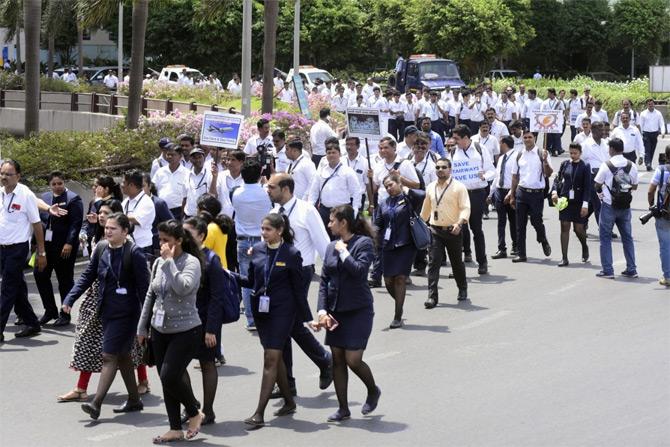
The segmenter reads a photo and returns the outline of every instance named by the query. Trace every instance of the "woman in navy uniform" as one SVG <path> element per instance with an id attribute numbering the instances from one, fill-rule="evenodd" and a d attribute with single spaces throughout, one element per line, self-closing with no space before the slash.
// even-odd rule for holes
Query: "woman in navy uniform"
<path id="1" fill-rule="evenodd" d="M 284 398 L 284 404 L 274 415 L 279 416 L 295 413 L 296 405 L 290 391 L 286 368 L 282 358 L 282 352 L 286 343 L 290 343 L 294 320 L 299 319 L 304 322 L 311 321 L 312 315 L 302 285 L 302 259 L 300 253 L 293 245 L 293 236 L 287 216 L 272 212 L 263 218 L 261 226 L 263 241 L 257 243 L 253 246 L 247 277 L 240 277 L 240 286 L 253 289 L 250 301 L 253 315 L 264 352 L 264 362 L 262 383 L 257 409 L 251 417 L 245 419 L 245 423 L 255 428 L 264 427 L 264 413 L 274 385 L 277 383 Z"/>
<path id="2" fill-rule="evenodd" d="M 141 249 L 127 239 L 131 223 L 123 213 L 115 213 L 108 216 L 105 228 L 105 237 L 108 245 L 103 249 L 95 252 L 88 266 L 66 298 L 63 305 L 63 311 L 68 315 L 74 303 L 97 279 L 99 283 L 98 310 L 103 329 L 103 366 L 95 398 L 92 402 L 83 404 L 82 409 L 94 419 L 98 419 L 101 405 L 114 379 L 118 368 L 128 391 L 128 400 L 120 407 L 113 410 L 117 413 L 139 411 L 143 409 L 134 375 L 131 351 L 142 306 L 149 284 L 149 272 L 145 256 Z"/>
<path id="3" fill-rule="evenodd" d="M 395 301 L 395 310 L 394 317 L 390 325 L 391 329 L 402 327 L 402 319 L 406 290 L 406 280 L 409 276 L 412 265 L 417 251 L 410 232 L 410 218 L 412 210 L 408 197 L 403 192 L 400 176 L 396 174 L 391 174 L 384 179 L 383 184 L 389 194 L 388 198 L 380 204 L 380 208 L 375 221 L 380 237 L 383 251 L 383 273 L 386 289 Z"/>
<path id="4" fill-rule="evenodd" d="M 335 413 L 328 417 L 328 422 L 338 422 L 350 417 L 347 395 L 348 381 L 347 368 L 351 369 L 365 384 L 368 394 L 366 401 L 361 410 L 364 415 L 373 411 L 377 406 L 381 391 L 376 384 L 370 368 L 362 359 L 372 329 L 374 313 L 372 296 L 367 280 L 367 273 L 374 258 L 374 247 L 372 231 L 364 219 L 356 219 L 353 208 L 349 205 L 342 205 L 331 209 L 329 227 L 332 235 L 339 238 L 328 245 L 323 262 L 318 304 L 318 322 L 310 323 L 313 329 L 318 330 L 322 327 L 327 329 L 325 343 L 331 347 L 333 362 L 334 381 L 339 407 Z"/>
<path id="5" fill-rule="evenodd" d="M 568 206 L 559 212 L 559 218 L 561 226 L 561 238 L 562 260 L 557 266 L 562 267 L 569 265 L 567 254 L 568 250 L 570 226 L 572 222 L 574 231 L 582 246 L 582 261 L 587 262 L 589 258 L 589 251 L 586 239 L 586 225 L 588 217 L 588 203 L 591 193 L 592 184 L 590 172 L 590 166 L 580 159 L 582 152 L 581 144 L 571 143 L 569 147 L 570 160 L 566 160 L 561 164 L 559 172 L 554 181 L 552 189 L 552 200 L 555 205 L 560 197 L 568 198 Z"/>

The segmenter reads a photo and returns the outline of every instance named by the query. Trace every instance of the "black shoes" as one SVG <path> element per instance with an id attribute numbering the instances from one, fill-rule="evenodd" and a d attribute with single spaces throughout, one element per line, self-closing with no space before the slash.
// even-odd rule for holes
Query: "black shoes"
<path id="1" fill-rule="evenodd" d="M 511 262 L 516 263 L 523 262 L 527 262 L 527 257 L 525 256 L 517 256 L 511 260 L 513 261 Z"/>
<path id="2" fill-rule="evenodd" d="M 85 403 L 81 405 L 82 410 L 86 413 L 90 415 L 91 419 L 96 420 L 99 418 L 100 414 L 100 408 L 96 407 L 93 403 Z"/>
<path id="3" fill-rule="evenodd" d="M 52 320 L 59 318 L 59 317 L 58 313 L 52 314 L 54 313 L 45 313 L 39 320 L 40 325 L 44 325 L 51 321 Z"/>
<path id="4" fill-rule="evenodd" d="M 507 258 L 507 252 L 504 250 L 500 250 L 490 257 L 493 259 L 500 259 Z"/>
<path id="5" fill-rule="evenodd" d="M 428 298 L 425 302 L 424 305 L 426 309 L 431 309 L 435 308 L 437 304 L 437 300 L 436 300 L 432 298 Z"/>
<path id="6" fill-rule="evenodd" d="M 15 332 L 15 337 L 18 338 L 31 337 L 36 335 L 40 333 L 40 326 L 35 326 L 33 327 L 26 327 L 20 331 L 16 333 Z"/>
<path id="7" fill-rule="evenodd" d="M 119 407 L 113 409 L 113 413 L 125 413 L 142 411 L 144 409 L 143 402 L 139 400 L 134 402 L 127 401 Z"/>
<path id="8" fill-rule="evenodd" d="M 366 401 L 361 410 L 361 414 L 366 415 L 375 410 L 378 405 L 379 400 L 381 395 L 381 390 L 377 385 L 376 389 L 376 393 L 373 395 L 368 395 Z"/>
<path id="9" fill-rule="evenodd" d="M 518 249 L 515 247 L 513 247 L 510 253 L 511 256 L 517 256 L 518 254 Z"/>
<path id="10" fill-rule="evenodd" d="M 206 425 L 213 424 L 215 421 L 215 414 L 213 413 L 211 414 L 205 414 L 205 415 L 201 423 L 201 425 Z"/>
<path id="11" fill-rule="evenodd" d="M 484 275 L 488 274 L 488 269 L 487 264 L 480 264 L 478 268 L 478 274 L 480 275 Z"/>
<path id="12" fill-rule="evenodd" d="M 61 327 L 69 325 L 71 321 L 71 317 L 69 315 L 63 314 L 62 313 L 56 320 L 53 324 L 54 327 Z"/>
<path id="13" fill-rule="evenodd" d="M 0 344 L 4 343 L 5 340 L 4 335 L 5 334 L 0 334 Z"/>
<path id="14" fill-rule="evenodd" d="M 471 254 L 467 254 L 465 255 L 464 256 L 464 260 L 463 258 L 464 263 L 472 263 L 473 261 L 472 255 Z"/>
<path id="15" fill-rule="evenodd" d="M 551 254 L 551 248 L 548 242 L 548 241 L 544 240 L 546 241 L 541 242 L 542 247 L 544 255 L 548 258 Z"/>
<path id="16" fill-rule="evenodd" d="M 468 300 L 467 291 L 466 289 L 462 289 L 460 290 L 459 290 L 457 299 L 459 302 Z"/>
<path id="17" fill-rule="evenodd" d="M 569 261 L 566 259 L 562 259 L 562 260 L 558 265 L 558 267 L 564 267 L 569 265 Z"/>
<path id="18" fill-rule="evenodd" d="M 589 259 L 589 250 L 588 246 L 584 246 L 582 250 L 582 262 L 586 263 Z"/>
<path id="19" fill-rule="evenodd" d="M 424 277 L 426 276 L 426 270 L 425 268 L 421 269 L 418 269 L 418 268 L 411 272 L 412 277 L 413 276 Z"/>
<path id="20" fill-rule="evenodd" d="M 371 280 L 368 281 L 368 286 L 371 288 L 378 288 L 382 286 L 381 281 Z"/>
<path id="21" fill-rule="evenodd" d="M 270 395 L 270 399 L 275 399 L 282 398 L 284 397 L 279 388 L 277 384 L 276 383 Z M 297 391 L 296 384 L 294 383 L 290 383 L 289 385 L 290 393 L 293 397 L 297 396 Z"/>
<path id="22" fill-rule="evenodd" d="M 393 319 L 389 326 L 390 329 L 395 329 L 400 328 L 404 325 L 403 324 L 401 319 Z"/>
<path id="23" fill-rule="evenodd" d="M 338 410 L 327 418 L 327 422 L 340 422 L 342 421 L 350 418 L 351 414 L 349 410 L 345 410 L 339 409 Z"/>
<path id="24" fill-rule="evenodd" d="M 321 371 L 319 379 L 319 389 L 323 390 L 327 389 L 331 384 L 333 380 L 333 364 L 332 355 L 328 353 L 329 359 L 329 366 Z"/>

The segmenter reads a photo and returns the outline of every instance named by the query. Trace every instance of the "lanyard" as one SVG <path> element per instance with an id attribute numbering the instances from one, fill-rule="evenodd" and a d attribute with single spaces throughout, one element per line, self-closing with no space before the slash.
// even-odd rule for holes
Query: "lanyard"
<path id="1" fill-rule="evenodd" d="M 424 165 L 424 166 L 422 170 L 421 171 L 421 175 L 423 176 L 425 172 L 427 165 L 428 160 L 425 157 L 423 161 Z M 416 164 L 415 162 L 415 167 L 420 163 L 422 162 L 417 162 Z"/>
<path id="2" fill-rule="evenodd" d="M 125 254 L 126 244 L 124 243 L 121 250 L 121 260 L 119 264 L 118 274 L 114 269 L 112 258 L 112 249 L 113 248 L 109 247 L 110 265 L 110 269 L 113 277 L 117 284 L 117 288 L 120 288 L 120 277 L 122 272 L 123 264 L 123 259 Z"/>
<path id="3" fill-rule="evenodd" d="M 292 173 L 299 163 L 304 157 L 304 155 L 301 155 L 298 159 L 289 166 L 288 172 L 289 174 Z"/>
<path id="4" fill-rule="evenodd" d="M 141 201 L 145 195 L 143 191 L 141 194 L 141 197 L 138 198 L 131 212 L 134 212 Z M 126 204 L 126 207 L 125 214 L 129 214 L 130 198 Z"/>
<path id="5" fill-rule="evenodd" d="M 266 262 L 264 270 L 264 277 L 265 293 L 268 294 L 269 284 L 270 277 L 276 263 L 276 260 L 283 244 L 280 244 L 273 257 L 271 261 L 270 260 L 269 247 L 268 249 L 268 253 L 266 257 Z"/>
<path id="6" fill-rule="evenodd" d="M 436 199 L 436 208 L 437 208 L 442 200 L 443 197 L 453 181 L 451 179 L 442 192 L 438 198 L 437 195 L 437 188 L 438 184 L 436 183 L 435 189 Z"/>
<path id="7" fill-rule="evenodd" d="M 13 209 L 11 207 L 15 197 L 15 192 L 12 192 L 11 195 L 12 196 L 9 203 L 7 207 L 7 212 L 9 213 L 13 213 Z M 4 196 L 8 195 L 4 193 L 3 194 L 3 203 L 4 201 Z"/>
<path id="8" fill-rule="evenodd" d="M 288 212 L 288 213 L 281 211 L 283 209 L 283 205 L 281 208 L 280 206 L 280 214 L 285 215 L 288 217 L 290 217 L 290 216 L 297 204 L 297 198 L 296 200 Z"/>
<path id="9" fill-rule="evenodd" d="M 354 159 L 353 162 L 354 163 L 353 167 L 351 166 L 352 160 L 351 160 L 347 157 L 346 159 L 348 167 L 352 167 L 352 168 L 355 172 L 355 169 L 359 160 L 357 159 L 359 158 Z"/>
<path id="10" fill-rule="evenodd" d="M 206 175 L 206 170 L 205 172 L 204 168 L 201 177 L 201 178 L 198 184 L 195 188 L 195 191 L 197 191 L 202 185 L 203 184 L 205 175 Z M 206 183 L 205 186 L 206 187 L 207 187 Z"/>

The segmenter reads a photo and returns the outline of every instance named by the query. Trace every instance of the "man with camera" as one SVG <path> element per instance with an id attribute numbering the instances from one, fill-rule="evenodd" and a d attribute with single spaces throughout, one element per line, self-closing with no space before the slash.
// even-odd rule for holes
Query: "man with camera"
<path id="1" fill-rule="evenodd" d="M 650 212 L 639 219 L 645 225 L 653 216 L 655 219 L 655 224 L 659 246 L 659 250 L 663 275 L 659 282 L 663 286 L 670 287 L 670 144 L 665 149 L 665 153 L 659 156 L 659 165 L 655 172 L 650 184 L 648 192 L 648 202 L 650 206 Z"/>
<path id="2" fill-rule="evenodd" d="M 270 124 L 268 120 L 264 118 L 262 118 L 257 121 L 257 127 L 258 135 L 251 137 L 247 142 L 243 151 L 248 155 L 257 157 L 261 168 L 261 175 L 269 178 L 272 170 L 273 156 L 275 149 L 270 131 Z"/>

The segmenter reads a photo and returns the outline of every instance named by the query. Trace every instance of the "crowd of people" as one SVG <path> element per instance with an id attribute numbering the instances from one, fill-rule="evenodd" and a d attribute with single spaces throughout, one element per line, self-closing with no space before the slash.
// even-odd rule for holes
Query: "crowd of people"
<path id="1" fill-rule="evenodd" d="M 150 392 L 146 365 L 157 365 L 170 429 L 153 440 L 157 443 L 196 437 L 202 424 L 215 423 L 216 366 L 225 363 L 221 327 L 243 316 L 246 330 L 257 331 L 264 354 L 258 406 L 244 422 L 251 428 L 264 427 L 266 406 L 271 398 L 284 398 L 276 417 L 295 413 L 296 380 L 293 374 L 292 339 L 317 367 L 322 391 L 334 383 L 339 408 L 327 420 L 336 423 L 351 418 L 347 391 L 348 369 L 361 379 L 368 391 L 361 413 L 374 412 L 382 392 L 363 356 L 372 331 L 374 311 L 371 289 L 383 284 L 395 303 L 390 329 L 402 328 L 406 288 L 413 276 L 428 276 L 425 309 L 437 307 L 440 268 L 450 263 L 459 303 L 469 299 L 465 264 L 476 262 L 478 275 L 489 274 L 489 261 L 512 257 L 512 263 L 525 263 L 533 250 L 527 244 L 528 219 L 535 230 L 541 253 L 548 258 L 552 253 L 543 218 L 545 202 L 559 210 L 562 267 L 569 265 L 568 246 L 571 227 L 581 244 L 581 262 L 590 261 L 586 229 L 598 226 L 601 278 L 614 278 L 612 247 L 615 224 L 620 233 L 627 265 L 621 276 L 637 278 L 630 205 L 639 180 L 636 162 L 651 170 L 657 137 L 665 132 L 665 123 L 650 99 L 644 112 L 635 112 L 626 100 L 611 120 L 586 90 L 581 98 L 574 89 L 569 100 L 549 88 L 546 100 L 537 99 L 537 92 L 511 86 L 496 95 L 487 84 L 473 92 L 453 90 L 401 94 L 391 91 L 382 97 L 372 82 L 349 90 L 346 104 L 338 102 L 349 88 L 336 84 L 333 108 L 349 107 L 351 97 L 388 114 L 388 133 L 363 150 L 359 139 L 330 128 L 330 109 L 323 109 L 307 143 L 259 119 L 256 134 L 235 150 L 201 146 L 191 135 L 160 139 L 150 172 L 127 171 L 120 184 L 110 176 L 98 176 L 93 185 L 94 198 L 86 207 L 81 198 L 65 187 L 66 173 L 51 172 L 48 192 L 36 197 L 22 182 L 20 162 L 5 159 L 1 164 L 0 261 L 2 271 L 0 335 L 4 331 L 13 309 L 21 326 L 15 337 L 36 336 L 42 325 L 69 326 L 73 306 L 81 296 L 71 366 L 79 375 L 75 388 L 57 398 L 63 402 L 81 402 L 83 411 L 96 420 L 118 369 L 129 394 L 116 413 L 142 411 L 142 395 Z M 652 178 L 647 197 L 658 236 L 662 275 L 659 283 L 670 288 L 670 150 L 667 146 Z M 563 153 L 559 134 L 548 134 L 543 148 L 529 128 L 529 110 L 564 110 L 572 135 L 568 158 L 555 167 L 553 159 Z M 29 302 L 23 269 L 34 238 L 34 275 L 45 313 L 38 318 Z M 498 218 L 496 252 L 488 257 L 482 226 L 492 204 Z M 197 358 L 203 377 L 203 400 L 196 399 L 186 367 Z M 319 273 L 318 300 L 314 314 L 307 299 L 313 274 Z M 74 262 L 80 250 L 91 259 L 82 275 L 74 281 Z M 93 372 L 101 374 L 93 401 L 88 402 L 87 386 Z M 61 302 L 59 309 L 50 281 L 55 269 Z M 311 331 L 325 330 L 327 351 Z M 421 231 L 430 232 L 430 243 L 420 243 Z M 317 256 L 323 266 L 317 273 Z"/>

